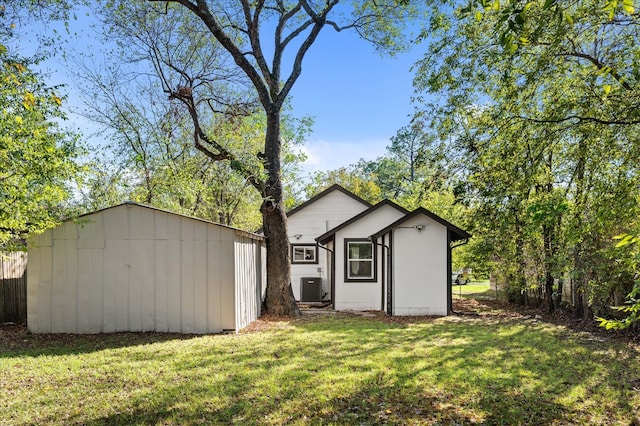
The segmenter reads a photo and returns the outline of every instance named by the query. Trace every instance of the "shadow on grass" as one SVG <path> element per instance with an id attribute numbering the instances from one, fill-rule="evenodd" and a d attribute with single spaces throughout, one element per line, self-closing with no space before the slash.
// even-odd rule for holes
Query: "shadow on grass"
<path id="1" fill-rule="evenodd" d="M 588 414 L 601 423 L 634 412 L 627 402 L 626 367 L 610 368 L 611 355 L 601 351 L 605 347 L 589 347 L 567 338 L 556 329 L 514 321 L 490 324 L 475 322 L 465 324 L 437 321 L 401 326 L 388 324 L 375 319 L 345 318 L 328 321 L 299 323 L 297 333 L 283 333 L 270 339 L 269 349 L 260 354 L 250 347 L 240 348 L 232 353 L 212 353 L 205 351 L 193 357 L 194 363 L 179 366 L 179 371 L 206 370 L 216 363 L 244 366 L 232 373 L 182 384 L 166 393 L 151 409 L 129 414 L 117 414 L 96 421 L 100 423 L 130 424 L 141 421 L 160 422 L 266 423 L 277 424 L 293 422 L 353 424 L 457 423 L 480 422 L 491 424 L 539 424 L 580 422 Z M 134 407 L 153 397 L 149 394 L 139 397 Z M 572 403 L 560 403 L 563 397 L 577 395 Z M 610 412 L 599 413 L 595 405 L 606 406 Z M 207 405 L 206 400 L 218 402 Z"/>
<path id="2" fill-rule="evenodd" d="M 175 340 L 186 340 L 202 336 L 193 334 L 161 333 L 148 332 L 140 333 L 112 333 L 90 334 L 34 334 L 29 332 L 24 325 L 0 325 L 0 358 L 48 356 L 81 354 L 104 350 L 144 345 Z"/>
<path id="3" fill-rule="evenodd" d="M 476 422 L 488 424 L 617 423 L 631 418 L 639 407 L 638 397 L 633 398 L 633 377 L 640 375 L 635 349 L 611 343 L 584 341 L 568 330 L 542 323 L 496 317 L 421 319 L 398 324 L 381 317 L 371 318 L 337 315 L 329 317 L 306 317 L 289 323 L 288 328 L 234 336 L 208 336 L 183 342 L 155 341 L 153 352 L 142 346 L 124 354 L 116 354 L 93 372 L 78 371 L 77 376 L 60 378 L 60 383 L 51 382 L 53 399 L 68 382 L 77 383 L 79 393 L 95 392 L 95 397 L 109 402 L 107 407 L 86 407 L 61 422 L 68 424 L 285 424 L 289 423 L 378 424 L 460 424 Z M 47 416 L 33 419 L 39 423 L 60 424 L 60 413 L 69 413 L 68 407 L 56 408 L 61 401 L 55 399 L 50 407 L 38 407 L 38 412 L 48 412 Z M 114 380 L 94 380 L 94 375 Z M 130 377 L 120 373 L 127 369 L 131 370 Z"/>

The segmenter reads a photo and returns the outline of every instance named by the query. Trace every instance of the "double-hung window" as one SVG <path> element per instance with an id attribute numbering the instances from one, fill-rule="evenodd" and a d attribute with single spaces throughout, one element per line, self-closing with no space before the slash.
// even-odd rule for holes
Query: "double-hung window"
<path id="1" fill-rule="evenodd" d="M 368 240 L 363 240 L 345 239 L 345 277 L 346 281 L 375 281 L 376 270 L 375 263 L 375 251 L 373 243 Z"/>

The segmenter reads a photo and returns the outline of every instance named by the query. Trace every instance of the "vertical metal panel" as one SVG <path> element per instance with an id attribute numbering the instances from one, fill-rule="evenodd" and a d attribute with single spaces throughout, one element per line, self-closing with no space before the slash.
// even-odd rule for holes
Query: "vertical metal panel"
<path id="1" fill-rule="evenodd" d="M 64 313 L 65 315 L 65 302 L 66 296 L 65 292 L 66 288 L 65 277 L 65 261 L 66 249 L 64 240 L 55 238 L 56 236 L 64 237 L 64 232 L 55 232 L 62 228 L 55 228 L 54 233 L 53 258 L 53 269 L 51 289 L 51 295 L 52 299 L 51 308 L 51 332 L 58 333 L 64 332 L 65 322 Z"/>
<path id="2" fill-rule="evenodd" d="M 128 288 L 128 316 L 129 318 L 128 331 L 138 332 L 143 330 L 142 324 L 143 320 L 143 296 L 142 291 L 143 287 L 142 282 L 144 277 L 145 269 L 147 269 L 144 264 L 147 260 L 144 254 L 144 248 L 142 240 L 139 240 L 129 239 L 130 256 L 128 261 L 130 265 L 129 271 Z M 130 210 L 131 216 L 135 216 L 135 209 Z M 133 230 L 133 226 L 130 230 L 130 235 Z"/>
<path id="3" fill-rule="evenodd" d="M 156 331 L 165 332 L 169 331 L 168 296 L 168 276 L 169 254 L 168 247 L 169 241 L 160 239 L 154 242 L 155 248 L 155 260 L 154 264 L 155 278 L 155 323 Z M 156 220 L 157 225 L 159 217 L 157 215 Z M 166 216 L 163 221 L 166 224 Z M 156 226 L 156 232 L 160 231 Z M 166 225 L 164 230 L 166 231 Z M 160 235 L 166 235 L 166 233 Z"/>
<path id="4" fill-rule="evenodd" d="M 29 245 L 28 260 L 29 258 L 29 270 L 27 278 L 27 325 L 30 332 L 38 332 L 39 318 L 40 313 L 38 308 L 39 304 L 39 283 L 41 280 L 40 268 L 41 256 L 41 249 L 37 246 Z"/>
<path id="5" fill-rule="evenodd" d="M 167 226 L 166 234 L 167 234 L 166 238 L 170 240 L 181 240 L 181 227 L 182 219 L 180 216 L 171 214 L 166 214 Z"/>
<path id="6" fill-rule="evenodd" d="M 219 307 L 221 314 L 221 325 L 223 330 L 236 330 L 235 317 L 235 307 L 236 303 L 235 296 L 235 277 L 234 270 L 238 267 L 235 263 L 234 250 L 234 231 L 226 228 L 221 228 L 220 233 L 220 259 L 221 287 Z"/>
<path id="7" fill-rule="evenodd" d="M 133 205 L 128 205 L 129 213 L 129 239 L 137 240 L 146 239 L 151 239 L 155 235 L 154 210 L 139 206 Z"/>
<path id="8" fill-rule="evenodd" d="M 125 240 L 129 238 L 128 213 L 128 208 L 125 204 L 114 208 L 105 210 L 100 213 L 102 215 L 104 223 L 104 230 L 105 240 Z"/>
<path id="9" fill-rule="evenodd" d="M 154 236 L 156 240 L 166 240 L 168 237 L 168 214 L 164 212 L 158 211 L 153 212 L 154 216 Z"/>
<path id="10" fill-rule="evenodd" d="M 181 319 L 181 311 L 182 309 L 180 284 L 181 280 L 181 248 L 179 240 L 168 240 L 168 250 L 167 257 L 165 261 L 167 267 L 166 271 L 168 296 L 168 326 L 170 332 L 179 332 L 182 330 Z"/>
<path id="11" fill-rule="evenodd" d="M 78 332 L 77 314 L 78 304 L 78 274 L 77 242 L 74 232 L 69 232 L 67 224 L 72 224 L 75 229 L 73 222 L 66 222 L 65 227 L 67 237 L 73 237 L 73 239 L 67 239 L 58 243 L 63 243 L 64 251 L 65 272 L 64 279 L 64 323 L 63 332 Z"/>
<path id="12" fill-rule="evenodd" d="M 206 241 L 208 234 L 208 228 L 211 226 L 218 226 L 214 225 L 208 224 L 202 221 L 192 220 L 194 233 L 193 239 L 197 241 Z"/>
<path id="13" fill-rule="evenodd" d="M 51 247 L 53 244 L 53 231 L 51 230 L 47 230 L 41 234 L 38 239 L 38 245 L 41 247 Z"/>
<path id="14" fill-rule="evenodd" d="M 99 213 L 86 216 L 81 219 L 78 224 L 78 247 L 83 249 L 86 248 L 104 248 L 104 232 L 103 213 Z"/>
<path id="15" fill-rule="evenodd" d="M 103 331 L 107 332 L 122 331 L 126 331 L 128 324 L 128 279 L 129 267 L 128 263 L 129 253 L 129 247 L 128 240 L 105 240 L 104 259 L 103 311 Z"/>
<path id="16" fill-rule="evenodd" d="M 78 287 L 77 296 L 77 319 L 78 323 L 77 330 L 80 333 L 92 333 L 91 320 L 92 280 L 96 279 L 94 269 L 92 263 L 92 249 L 77 249 L 77 283 Z"/>
<path id="17" fill-rule="evenodd" d="M 185 217 L 181 217 L 180 223 L 180 227 L 181 231 L 180 239 L 184 241 L 194 241 L 194 220 Z"/>
<path id="18" fill-rule="evenodd" d="M 155 274 L 155 264 L 157 260 L 155 257 L 155 245 L 153 240 L 148 239 L 140 241 L 141 247 L 141 251 L 140 255 L 141 261 L 141 279 L 140 284 L 142 288 L 142 331 L 153 331 L 155 328 L 155 293 L 156 289 Z"/>
<path id="19" fill-rule="evenodd" d="M 38 320 L 39 320 L 37 328 L 39 332 L 51 332 L 51 310 L 52 302 L 51 295 L 52 279 L 53 247 L 48 247 L 40 246 L 40 280 L 38 284 L 38 302 L 37 306 L 38 312 Z"/>
<path id="20" fill-rule="evenodd" d="M 181 252 L 181 276 L 180 280 L 181 288 L 181 318 L 182 326 L 181 331 L 187 333 L 195 333 L 194 304 L 194 244 L 193 240 L 186 240 L 180 242 Z M 190 227 L 183 224 L 182 230 L 188 229 Z"/>
<path id="21" fill-rule="evenodd" d="M 67 240 L 77 240 L 78 238 L 78 230 L 76 225 L 73 220 L 68 220 L 60 226 L 64 227 L 64 239 Z"/>
<path id="22" fill-rule="evenodd" d="M 205 333 L 208 331 L 207 324 L 207 286 L 207 245 L 206 240 L 207 232 L 206 227 L 200 231 L 201 238 L 194 241 L 194 294 L 195 296 L 193 309 L 194 313 L 194 329 L 196 333 Z"/>
<path id="23" fill-rule="evenodd" d="M 63 224 L 52 229 L 53 235 L 53 239 L 56 240 L 64 240 L 65 238 L 65 225 L 63 222 Z"/>
<path id="24" fill-rule="evenodd" d="M 256 308 L 257 300 L 255 288 L 258 282 L 258 275 L 256 259 L 260 254 L 252 239 L 236 234 L 235 245 L 235 305 L 236 331 L 245 327 L 256 318 L 257 306 Z"/>
<path id="25" fill-rule="evenodd" d="M 210 226 L 208 231 L 207 252 L 207 281 L 208 285 L 207 294 L 207 322 L 209 331 L 219 331 L 223 329 L 222 324 L 220 304 L 222 304 L 221 295 L 221 289 L 222 285 L 221 280 L 221 259 L 220 254 L 221 250 L 220 231 L 220 227 Z"/>
<path id="26" fill-rule="evenodd" d="M 103 294 L 105 273 L 104 264 L 104 248 L 99 249 L 91 249 L 91 271 L 93 275 L 90 281 L 90 333 L 96 333 L 104 331 L 103 319 L 104 303 Z"/>

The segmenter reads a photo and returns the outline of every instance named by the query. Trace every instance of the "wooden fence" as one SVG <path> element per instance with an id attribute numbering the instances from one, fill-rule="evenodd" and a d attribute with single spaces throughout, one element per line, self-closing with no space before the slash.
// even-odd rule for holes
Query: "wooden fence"
<path id="1" fill-rule="evenodd" d="M 27 298 L 27 252 L 0 252 L 0 324 L 9 322 L 21 324 L 26 324 L 27 314 L 26 304 Z"/>

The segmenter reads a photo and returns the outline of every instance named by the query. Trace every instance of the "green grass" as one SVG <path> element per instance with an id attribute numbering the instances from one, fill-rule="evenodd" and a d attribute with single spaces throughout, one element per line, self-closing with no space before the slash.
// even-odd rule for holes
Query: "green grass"
<path id="1" fill-rule="evenodd" d="M 268 322 L 262 331 L 232 335 L 200 336 L 178 336 L 155 334 L 123 334 L 92 336 L 22 336 L 8 348 L 0 346 L 0 425 L 47 424 L 273 424 L 466 424 L 476 422 L 490 424 L 628 424 L 640 410 L 640 368 L 635 347 L 606 340 L 496 310 L 478 316 L 394 320 L 346 315 L 307 315 L 297 321 Z"/>
<path id="2" fill-rule="evenodd" d="M 496 298 L 495 290 L 491 290 L 490 286 L 489 281 L 475 281 L 470 284 L 462 285 L 452 285 L 452 295 L 456 298 L 484 298 L 482 297 L 491 298 Z"/>

